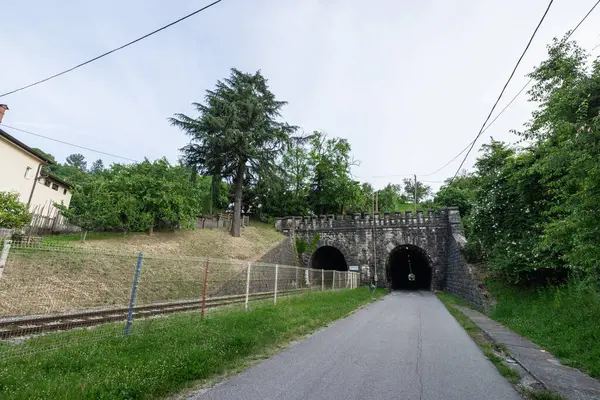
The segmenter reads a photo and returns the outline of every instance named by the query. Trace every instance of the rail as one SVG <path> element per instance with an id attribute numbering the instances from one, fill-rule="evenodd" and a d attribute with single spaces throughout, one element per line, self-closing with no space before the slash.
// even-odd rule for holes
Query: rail
<path id="1" fill-rule="evenodd" d="M 51 332 L 68 330 L 99 325 L 112 322 L 126 321 L 129 309 L 127 306 L 117 308 L 109 308 L 51 315 L 37 316 L 14 317 L 0 319 L 0 339 L 6 339 Z M 193 311 L 202 309 L 202 299 L 171 302 L 165 302 L 134 307 L 134 314 L 135 319 L 145 318 L 176 313 Z M 246 294 L 235 295 L 206 298 L 206 309 L 242 303 L 245 302 Z M 260 300 L 274 298 L 275 291 L 268 292 L 252 293 L 248 296 L 253 300 Z M 278 296 L 284 296 L 307 291 L 311 289 L 293 289 L 276 292 Z"/>

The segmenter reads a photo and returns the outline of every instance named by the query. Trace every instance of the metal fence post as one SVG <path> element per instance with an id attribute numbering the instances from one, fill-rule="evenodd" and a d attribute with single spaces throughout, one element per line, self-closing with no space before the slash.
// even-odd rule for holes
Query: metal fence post
<path id="1" fill-rule="evenodd" d="M 247 271 L 246 289 L 245 300 L 245 311 L 248 311 L 249 294 L 250 286 L 250 278 L 251 268 L 251 264 L 249 261 Z"/>
<path id="2" fill-rule="evenodd" d="M 6 265 L 11 245 L 12 241 L 8 239 L 4 241 L 3 246 L 2 252 L 0 256 L 0 279 L 2 276 L 3 272 Z"/>
<path id="3" fill-rule="evenodd" d="M 274 303 L 276 306 L 277 301 L 277 297 L 278 281 L 278 264 L 276 264 L 275 269 L 275 274 L 274 293 Z"/>
<path id="4" fill-rule="evenodd" d="M 138 286 L 139 280 L 139 276 L 142 264 L 142 252 L 139 252 L 136 267 L 132 289 L 130 303 L 129 308 L 125 330 L 125 334 L 126 336 L 130 334 L 130 331 L 133 320 L 134 309 Z"/>
<path id="5" fill-rule="evenodd" d="M 324 291 L 324 269 L 321 269 L 321 290 Z"/>
<path id="6" fill-rule="evenodd" d="M 337 271 L 333 270 L 332 275 L 332 290 L 336 289 L 335 288 L 335 272 Z"/>
<path id="7" fill-rule="evenodd" d="M 298 266 L 296 266 L 296 270 L 295 273 L 296 277 L 295 280 L 296 280 L 295 284 L 295 288 L 296 290 L 298 289 L 299 279 L 299 273 Z"/>
<path id="8" fill-rule="evenodd" d="M 207 286 L 208 282 L 209 266 L 209 260 L 207 259 L 205 267 L 205 274 L 203 288 L 202 303 L 201 316 L 204 317 L 206 308 L 206 304 Z"/>

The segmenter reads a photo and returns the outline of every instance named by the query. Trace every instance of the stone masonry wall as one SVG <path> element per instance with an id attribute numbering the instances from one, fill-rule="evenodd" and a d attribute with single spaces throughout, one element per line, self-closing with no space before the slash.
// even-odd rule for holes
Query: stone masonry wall
<path id="1" fill-rule="evenodd" d="M 296 266 L 298 265 L 298 258 L 296 254 L 296 249 L 291 237 L 285 238 L 278 244 L 272 248 L 259 259 L 256 261 L 265 263 L 285 265 Z"/>
<path id="2" fill-rule="evenodd" d="M 450 230 L 447 241 L 447 256 L 448 260 L 447 275 L 445 290 L 457 296 L 463 300 L 476 307 L 482 309 L 486 307 L 486 303 L 478 282 L 473 273 L 472 269 L 465 261 L 461 251 L 462 246 L 466 243 L 463 233 L 459 214 L 457 210 L 450 210 L 449 223 Z"/>
<path id="3" fill-rule="evenodd" d="M 317 233 L 320 237 L 316 247 L 329 246 L 337 248 L 343 255 L 348 265 L 360 266 L 361 279 L 364 284 L 372 282 L 376 274 L 378 287 L 385 287 L 388 279 L 387 265 L 390 253 L 399 246 L 409 244 L 419 247 L 428 257 L 432 271 L 432 289 L 439 290 L 443 289 L 447 261 L 446 256 L 446 240 L 448 228 L 448 216 L 446 210 L 437 215 L 431 211 L 426 215 L 419 211 L 414 217 L 411 212 L 384 213 L 383 218 L 376 214 L 374 219 L 369 215 L 304 217 L 288 217 L 276 221 L 276 227 L 286 234 L 304 238 L 310 244 Z M 311 267 L 312 252 L 307 252 L 302 257 L 301 264 L 305 267 Z"/>
<path id="4" fill-rule="evenodd" d="M 432 271 L 431 290 L 447 290 L 474 305 L 478 307 L 485 307 L 484 297 L 470 268 L 465 262 L 460 251 L 460 242 L 464 242 L 460 216 L 457 208 L 446 208 L 435 214 L 430 210 L 426 216 L 422 211 L 413 216 L 411 211 L 390 213 L 385 213 L 383 217 L 357 214 L 350 216 L 339 216 L 327 215 L 307 217 L 289 217 L 276 219 L 275 226 L 283 233 L 292 236 L 303 237 L 307 242 L 311 243 L 315 234 L 320 235 L 317 247 L 332 246 L 338 249 L 344 256 L 348 265 L 360 266 L 362 284 L 372 283 L 376 271 L 378 287 L 385 287 L 388 277 L 387 266 L 390 254 L 396 247 L 409 244 L 416 246 L 424 252 L 429 260 Z M 306 252 L 300 261 L 302 266 L 309 268 L 313 253 Z"/>

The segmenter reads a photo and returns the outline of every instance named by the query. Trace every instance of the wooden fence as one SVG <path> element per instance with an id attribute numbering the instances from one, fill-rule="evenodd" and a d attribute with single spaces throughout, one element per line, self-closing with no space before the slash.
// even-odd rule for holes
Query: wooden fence
<path id="1" fill-rule="evenodd" d="M 29 235 L 39 235 L 57 233 L 72 233 L 81 232 L 82 228 L 69 223 L 66 218 L 62 215 L 58 209 L 51 207 L 46 211 L 44 211 L 44 207 L 35 206 L 32 211 L 32 220 L 28 226 L 24 228 L 25 233 Z"/>
<path id="2" fill-rule="evenodd" d="M 213 216 L 198 217 L 196 224 L 196 229 L 206 229 L 221 228 L 225 227 L 230 228 L 233 220 L 233 215 L 228 213 L 220 213 Z M 242 215 L 242 226 L 248 226 L 249 220 L 249 215 Z"/>

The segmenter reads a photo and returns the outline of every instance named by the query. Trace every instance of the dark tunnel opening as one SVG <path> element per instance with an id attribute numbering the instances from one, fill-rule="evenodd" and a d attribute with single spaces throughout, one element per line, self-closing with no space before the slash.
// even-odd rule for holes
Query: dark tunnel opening
<path id="1" fill-rule="evenodd" d="M 348 271 L 348 266 L 344 256 L 337 248 L 330 246 L 322 246 L 315 251 L 312 256 L 311 268 L 318 269 L 344 271 Z"/>
<path id="2" fill-rule="evenodd" d="M 430 262 L 424 251 L 418 247 L 411 245 L 402 245 L 394 249 L 390 254 L 387 269 L 387 278 L 393 290 L 429 290 L 431 286 L 431 282 L 432 276 Z M 411 280 L 411 275 L 415 279 Z"/>

